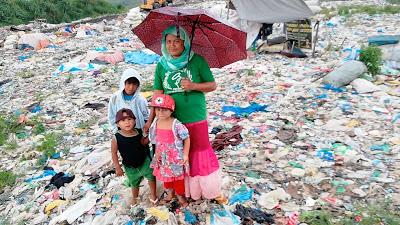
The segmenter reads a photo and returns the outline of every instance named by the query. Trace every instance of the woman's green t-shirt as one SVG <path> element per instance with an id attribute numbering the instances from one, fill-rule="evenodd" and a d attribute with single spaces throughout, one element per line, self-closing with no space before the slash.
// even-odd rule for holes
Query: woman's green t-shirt
<path id="1" fill-rule="evenodd" d="M 208 64 L 202 56 L 194 54 L 187 67 L 176 71 L 167 71 L 159 62 L 156 68 L 155 74 L 154 85 L 154 90 L 163 90 L 165 94 L 171 95 L 175 101 L 176 108 L 174 114 L 175 117 L 183 123 L 190 123 L 205 120 L 207 116 L 205 96 L 203 92 L 195 91 L 189 91 L 185 92 L 180 85 L 180 81 L 184 78 L 189 78 L 193 83 L 213 82 L 214 78 Z"/>

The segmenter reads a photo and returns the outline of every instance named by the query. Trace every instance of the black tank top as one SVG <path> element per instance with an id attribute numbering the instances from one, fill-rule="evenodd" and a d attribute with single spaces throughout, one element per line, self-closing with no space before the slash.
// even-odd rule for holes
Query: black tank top
<path id="1" fill-rule="evenodd" d="M 122 158 L 122 162 L 124 166 L 136 168 L 142 166 L 147 156 L 149 156 L 149 150 L 148 146 L 143 146 L 140 142 L 142 138 L 142 134 L 139 129 L 138 131 L 138 135 L 132 137 L 128 137 L 124 136 L 118 132 L 115 135 L 117 141 L 118 149 Z"/>

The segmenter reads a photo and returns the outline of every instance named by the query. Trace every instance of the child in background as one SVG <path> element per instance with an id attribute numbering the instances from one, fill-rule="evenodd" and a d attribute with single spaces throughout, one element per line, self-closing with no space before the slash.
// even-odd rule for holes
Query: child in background
<path id="1" fill-rule="evenodd" d="M 132 189 L 132 195 L 133 197 L 132 206 L 136 205 L 139 193 L 139 187 L 144 177 L 147 178 L 150 189 L 150 195 L 149 200 L 155 205 L 158 201 L 156 194 L 156 181 L 153 175 L 153 171 L 150 167 L 151 158 L 148 146 L 148 139 L 144 138 L 140 129 L 135 129 L 135 120 L 136 118 L 130 109 L 121 109 L 116 114 L 115 121 L 119 129 L 112 139 L 111 145 L 112 159 L 116 172 L 116 176 L 123 176 L 125 169 L 125 173 L 128 179 L 128 184 Z M 124 168 L 123 170 L 119 162 L 117 152 L 119 152 L 121 156 Z"/>
<path id="2" fill-rule="evenodd" d="M 108 120 L 112 130 L 115 134 L 118 130 L 117 125 L 115 121 L 116 112 L 122 108 L 126 108 L 131 110 L 135 116 L 136 120 L 135 127 L 139 129 L 143 129 L 144 125 L 148 119 L 149 115 L 148 105 L 147 101 L 144 97 L 140 95 L 141 85 L 141 77 L 138 72 L 134 69 L 128 69 L 123 72 L 120 81 L 119 90 L 113 94 L 109 101 L 108 110 Z"/>
<path id="3" fill-rule="evenodd" d="M 172 114 L 175 108 L 175 103 L 172 96 L 162 94 L 160 95 L 153 96 L 150 106 L 155 108 L 156 117 L 149 130 L 149 138 L 153 144 L 155 142 L 155 155 L 150 166 L 153 170 L 153 174 L 156 176 L 157 180 L 164 182 L 164 187 L 167 191 L 168 195 L 165 200 L 167 202 L 171 201 L 176 194 L 182 207 L 186 207 L 188 204 L 185 197 L 185 184 L 184 179 L 185 175 L 188 175 L 189 167 L 188 160 L 190 144 L 189 132 L 183 124 L 172 116 Z"/>

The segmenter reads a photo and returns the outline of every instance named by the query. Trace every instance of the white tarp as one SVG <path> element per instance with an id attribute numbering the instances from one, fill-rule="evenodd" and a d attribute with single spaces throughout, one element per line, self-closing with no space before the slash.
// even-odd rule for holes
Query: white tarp
<path id="1" fill-rule="evenodd" d="M 236 27 L 243 31 L 247 33 L 246 46 L 248 49 L 256 38 L 262 25 L 261 23 L 244 20 L 240 18 L 236 10 L 227 10 L 224 6 L 220 5 L 216 5 L 209 9 L 209 11 L 212 15 L 227 21 L 232 24 Z"/>
<path id="2" fill-rule="evenodd" d="M 309 7 L 305 3 L 303 0 L 231 0 L 233 3 L 241 19 L 262 23 L 280 23 L 304 19 L 311 17 L 313 14 Z"/>

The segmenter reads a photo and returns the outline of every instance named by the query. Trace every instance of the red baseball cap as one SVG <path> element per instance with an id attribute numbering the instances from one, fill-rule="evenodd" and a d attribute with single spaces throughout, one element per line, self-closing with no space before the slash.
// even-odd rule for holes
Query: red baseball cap
<path id="1" fill-rule="evenodd" d="M 116 115 L 115 123 L 119 123 L 118 122 L 125 119 L 126 118 L 131 118 L 136 119 L 136 118 L 131 110 L 126 108 L 122 108 L 124 109 L 120 109 L 116 114 Z M 126 113 L 126 115 L 125 116 L 122 114 Z"/>
<path id="2" fill-rule="evenodd" d="M 156 107 L 169 109 L 173 111 L 175 110 L 175 104 L 174 100 L 170 95 L 160 94 L 158 95 L 154 95 L 150 104 L 151 107 Z"/>

